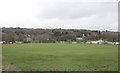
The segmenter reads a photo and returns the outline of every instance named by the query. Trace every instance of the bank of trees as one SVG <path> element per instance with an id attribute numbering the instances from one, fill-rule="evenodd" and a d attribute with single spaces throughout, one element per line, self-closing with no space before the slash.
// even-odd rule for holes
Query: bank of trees
<path id="1" fill-rule="evenodd" d="M 117 42 L 118 42 L 118 32 L 104 31 L 100 31 L 86 30 L 70 29 L 35 29 L 19 28 L 2 28 L 2 40 L 5 41 L 12 41 L 10 42 L 19 41 L 27 42 L 40 43 L 47 43 L 51 42 L 55 43 L 53 42 L 66 41 L 77 41 L 76 38 L 83 38 L 83 41 L 93 40 L 97 40 L 101 39 L 106 41 Z"/>

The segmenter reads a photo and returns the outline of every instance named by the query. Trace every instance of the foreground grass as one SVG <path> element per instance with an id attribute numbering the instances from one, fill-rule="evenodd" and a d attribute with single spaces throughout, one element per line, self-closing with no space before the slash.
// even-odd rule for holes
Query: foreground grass
<path id="1" fill-rule="evenodd" d="M 15 66 L 21 70 L 26 71 L 31 71 L 29 70 L 38 71 L 87 71 L 113 71 L 117 70 L 118 66 L 118 50 L 117 45 L 97 45 L 79 44 L 6 44 L 4 45 L 3 46 L 3 64 L 7 64 L 8 63 Z"/>

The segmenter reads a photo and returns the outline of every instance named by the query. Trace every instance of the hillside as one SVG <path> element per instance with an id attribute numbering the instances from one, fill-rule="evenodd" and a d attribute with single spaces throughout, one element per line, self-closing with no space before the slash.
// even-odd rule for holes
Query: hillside
<path id="1" fill-rule="evenodd" d="M 85 42 L 91 40 L 97 40 L 101 39 L 107 41 L 114 42 L 118 42 L 118 32 L 105 31 L 93 30 L 76 29 L 34 29 L 30 28 L 32 29 L 28 28 L 2 28 L 2 41 L 10 41 L 8 42 L 12 41 L 10 42 L 19 41 L 24 41 L 26 43 L 31 43 L 29 42 L 38 43 L 49 43 L 53 42 L 51 43 L 62 41 L 77 41 L 76 37 L 77 38 L 82 38 L 84 39 L 80 41 L 83 42 Z"/>

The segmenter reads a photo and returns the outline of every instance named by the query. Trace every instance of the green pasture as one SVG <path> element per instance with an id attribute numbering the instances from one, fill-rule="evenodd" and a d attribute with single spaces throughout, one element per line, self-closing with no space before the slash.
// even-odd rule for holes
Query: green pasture
<path id="1" fill-rule="evenodd" d="M 13 69 L 11 68 L 16 68 L 12 70 L 33 71 L 116 71 L 118 68 L 118 46 L 116 45 L 106 45 L 88 44 L 3 44 L 2 47 L 3 66 L 3 70 L 11 70 Z M 6 68 L 7 67 L 9 68 Z"/>

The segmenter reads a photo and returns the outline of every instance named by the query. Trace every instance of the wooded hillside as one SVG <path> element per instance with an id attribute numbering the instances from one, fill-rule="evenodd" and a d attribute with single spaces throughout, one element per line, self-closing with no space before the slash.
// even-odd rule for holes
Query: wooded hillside
<path id="1" fill-rule="evenodd" d="M 10 42 L 17 41 L 22 41 L 26 43 L 28 42 L 39 43 L 47 43 L 52 42 L 67 41 L 77 41 L 76 38 L 83 38 L 83 40 L 80 40 L 83 42 L 91 40 L 97 40 L 101 39 L 107 41 L 114 42 L 118 42 L 118 32 L 104 31 L 95 30 L 91 30 L 75 29 L 34 29 L 30 28 L 32 29 L 28 28 L 30 29 L 26 28 L 2 28 L 2 41 L 12 41 Z"/>

